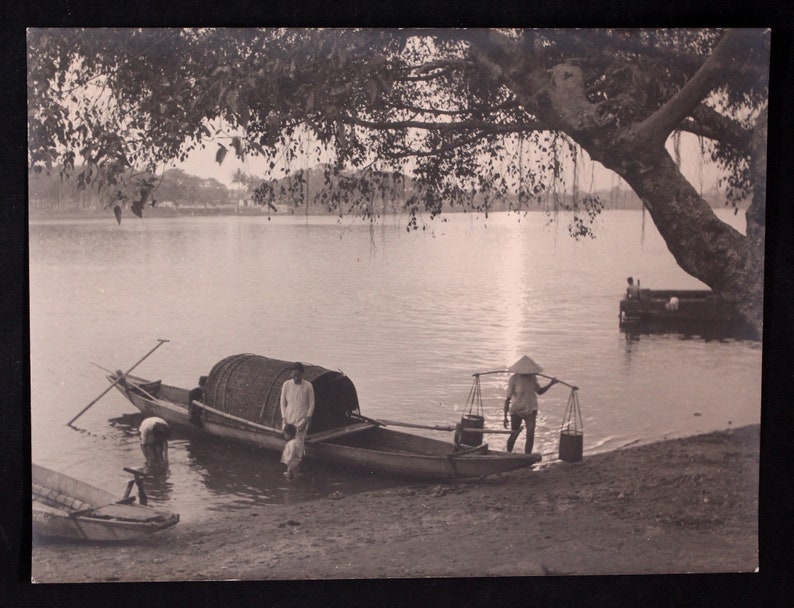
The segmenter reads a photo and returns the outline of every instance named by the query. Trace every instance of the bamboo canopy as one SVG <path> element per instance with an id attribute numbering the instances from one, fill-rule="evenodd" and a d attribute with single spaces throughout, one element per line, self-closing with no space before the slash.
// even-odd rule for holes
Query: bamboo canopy
<path id="1" fill-rule="evenodd" d="M 290 378 L 294 362 L 272 359 L 259 355 L 246 353 L 227 357 L 214 365 L 207 378 L 204 401 L 210 407 L 245 420 L 275 428 L 281 428 L 280 396 L 282 384 Z M 351 380 L 342 372 L 329 370 L 316 365 L 304 364 L 304 378 L 313 385 L 315 396 L 315 410 L 312 422 L 312 431 L 319 431 L 343 424 L 348 413 L 359 411 L 357 392 Z"/>

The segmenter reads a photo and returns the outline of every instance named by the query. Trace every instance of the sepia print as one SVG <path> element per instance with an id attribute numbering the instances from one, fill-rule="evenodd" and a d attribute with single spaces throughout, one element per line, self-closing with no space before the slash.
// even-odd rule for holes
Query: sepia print
<path id="1" fill-rule="evenodd" d="M 36 583 L 476 577 L 753 572 L 758 568 L 758 504 L 770 31 L 761 29 L 424 29 L 35 28 L 27 30 L 32 511 L 32 580 Z"/>

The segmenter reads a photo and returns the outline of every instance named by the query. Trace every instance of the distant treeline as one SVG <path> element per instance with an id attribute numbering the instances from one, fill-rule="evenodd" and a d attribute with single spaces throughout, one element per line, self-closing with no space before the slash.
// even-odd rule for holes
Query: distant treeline
<path id="1" fill-rule="evenodd" d="M 180 169 L 171 169 L 166 172 L 153 194 L 154 204 L 170 207 L 198 207 L 236 205 L 239 193 L 230 189 L 213 178 L 205 179 L 186 173 Z M 62 178 L 57 168 L 48 173 L 29 173 L 29 205 L 31 209 L 48 210 L 59 210 L 79 208 L 88 209 L 102 209 L 116 203 L 106 195 L 102 195 L 94 188 L 80 188 L 75 178 Z"/>
<path id="2" fill-rule="evenodd" d="M 167 170 L 152 195 L 154 206 L 178 210 L 193 210 L 197 208 L 256 207 L 255 184 L 262 182 L 250 176 L 248 184 L 235 188 L 229 188 L 213 178 L 206 179 L 186 173 L 179 168 Z M 29 173 L 29 206 L 31 210 L 101 209 L 111 207 L 115 202 L 99 194 L 95 188 L 79 188 L 75 178 L 62 179 L 57 168 L 48 173 Z M 281 213 L 306 210 L 306 199 L 310 213 L 334 213 L 350 211 L 342 208 L 328 210 L 327 200 L 319 195 L 327 185 L 321 167 L 309 169 L 306 175 L 301 173 L 265 182 L 272 197 L 270 210 Z M 490 202 L 487 209 L 494 211 L 570 208 L 574 200 L 573 195 L 566 193 L 548 194 L 539 202 L 520 204 L 515 196 Z M 600 198 L 604 209 L 641 209 L 641 201 L 632 190 L 617 188 L 587 194 Z M 382 195 L 374 211 L 381 214 L 404 212 L 398 200 L 385 200 Z M 719 208 L 725 206 L 725 197 L 720 191 L 714 190 L 702 194 L 712 207 Z M 395 196 L 407 196 L 414 188 L 413 180 L 405 177 L 400 188 L 395 188 Z M 463 211 L 459 206 L 443 205 L 443 212 Z M 479 197 L 474 197 L 474 203 L 480 205 Z M 346 178 L 355 180 L 355 175 Z M 297 189 L 295 181 L 301 183 Z"/>

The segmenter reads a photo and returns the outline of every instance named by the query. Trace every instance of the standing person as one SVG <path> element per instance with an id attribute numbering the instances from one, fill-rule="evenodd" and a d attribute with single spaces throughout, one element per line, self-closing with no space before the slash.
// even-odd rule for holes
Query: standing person
<path id="1" fill-rule="evenodd" d="M 300 447 L 300 452 L 302 456 L 304 442 L 310 425 L 315 406 L 315 398 L 313 386 L 309 381 L 303 379 L 304 369 L 302 363 L 298 362 L 293 365 L 291 372 L 291 379 L 286 381 L 282 386 L 280 398 L 280 407 L 283 425 L 292 424 L 296 429 L 296 439 Z"/>
<path id="2" fill-rule="evenodd" d="M 508 369 L 514 374 L 509 378 L 507 395 L 504 406 L 504 427 L 508 429 L 508 412 L 510 416 L 509 428 L 513 431 L 509 436 L 507 443 L 507 451 L 512 452 L 515 443 L 521 431 L 522 422 L 526 423 L 526 438 L 525 453 L 531 453 L 534 445 L 534 438 L 538 406 L 537 395 L 542 395 L 552 386 L 558 382 L 555 377 L 544 387 L 540 387 L 537 381 L 536 374 L 541 372 L 542 368 L 528 357 L 524 356 Z"/>
<path id="3" fill-rule="evenodd" d="M 298 469 L 302 456 L 302 447 L 296 438 L 296 429 L 294 425 L 290 424 L 285 424 L 283 430 L 284 436 L 287 441 L 282 454 L 281 462 L 288 466 L 283 475 L 289 479 L 297 477 L 298 473 Z"/>
<path id="4" fill-rule="evenodd" d="M 146 470 L 163 467 L 168 468 L 168 439 L 170 435 L 170 428 L 167 422 L 161 418 L 157 417 L 147 417 L 141 423 L 139 427 L 140 443 L 142 451 L 146 460 Z"/>

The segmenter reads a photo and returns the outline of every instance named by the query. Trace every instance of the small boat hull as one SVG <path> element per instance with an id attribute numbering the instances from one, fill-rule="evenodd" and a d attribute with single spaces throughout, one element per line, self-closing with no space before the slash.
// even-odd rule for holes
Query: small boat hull
<path id="1" fill-rule="evenodd" d="M 329 464 L 391 476 L 434 480 L 480 477 L 532 466 L 541 460 L 540 454 L 509 453 L 490 450 L 487 445 L 466 449 L 448 442 L 393 430 L 359 420 L 351 420 L 349 426 L 329 430 L 308 436 L 305 447 L 305 458 Z M 285 444 L 281 430 L 226 414 L 198 402 L 193 402 L 193 417 L 188 406 L 188 390 L 136 377 L 128 376 L 129 382 L 121 381 L 116 384 L 117 389 L 138 409 L 147 416 L 159 416 L 185 433 L 205 435 L 280 454 Z M 109 379 L 113 383 L 119 377 L 110 374 Z M 200 416 L 195 415 L 198 408 Z"/>
<path id="2" fill-rule="evenodd" d="M 622 298 L 619 307 L 619 322 L 621 329 L 633 329 L 645 327 L 656 328 L 709 328 L 722 327 L 729 328 L 742 326 L 742 318 L 735 306 L 710 290 L 656 290 L 642 289 L 638 298 Z"/>
<path id="3" fill-rule="evenodd" d="M 157 510 L 144 506 L 119 502 L 112 494 L 84 482 L 44 467 L 32 464 L 32 526 L 35 534 L 45 537 L 102 542 L 131 540 L 175 525 L 179 520 L 178 514 Z"/>
<path id="4" fill-rule="evenodd" d="M 380 427 L 376 427 L 351 437 L 344 442 L 322 442 L 306 445 L 306 455 L 317 460 L 340 462 L 355 468 L 383 473 L 388 475 L 432 479 L 470 478 L 491 475 L 530 466 L 540 461 L 541 457 L 537 454 L 510 453 L 493 451 L 484 446 L 476 452 L 456 453 L 452 444 Z M 410 446 L 416 441 L 426 440 L 433 443 L 424 447 L 443 448 L 443 453 L 421 453 L 418 446 L 412 450 Z M 405 444 L 405 451 L 392 446 L 401 443 Z"/>

